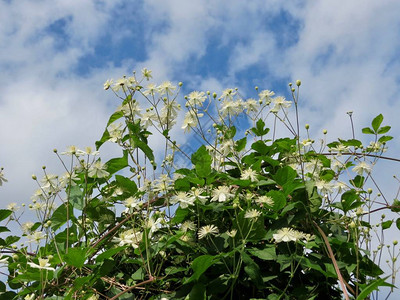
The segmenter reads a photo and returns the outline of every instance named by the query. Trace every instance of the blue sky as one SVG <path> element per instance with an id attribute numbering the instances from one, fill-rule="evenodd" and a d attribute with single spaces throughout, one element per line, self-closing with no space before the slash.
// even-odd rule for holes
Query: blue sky
<path id="1" fill-rule="evenodd" d="M 9 182 L 0 188 L 0 200 L 5 205 L 10 202 L 28 203 L 35 186 L 30 178 L 32 173 L 41 174 L 41 166 L 45 165 L 55 173 L 62 172 L 61 166 L 52 153 L 53 148 L 63 149 L 72 144 L 82 147 L 93 144 L 100 136 L 108 117 L 119 103 L 111 94 L 103 91 L 103 81 L 146 68 L 152 69 L 156 83 L 165 80 L 185 82 L 183 94 L 198 90 L 221 92 L 224 88 L 237 87 L 245 97 L 255 97 L 254 85 L 271 90 L 289 98 L 287 83 L 301 78 L 301 124 L 310 123 L 312 132 L 317 135 L 326 127 L 330 139 L 340 136 L 350 139 L 351 131 L 346 111 L 353 111 L 357 135 L 379 112 L 385 116 L 385 123 L 392 126 L 392 134 L 396 137 L 387 155 L 400 157 L 400 131 L 398 86 L 400 81 L 400 2 L 396 0 L 300 1 L 256 0 L 252 1 L 164 0 L 134 1 L 116 0 L 110 1 L 30 0 L 4 1 L 0 3 L 0 125 L 0 166 L 4 167 Z M 388 190 L 388 198 L 393 197 L 398 190 L 392 176 L 399 173 L 399 165 L 384 164 L 378 171 L 382 186 Z"/>

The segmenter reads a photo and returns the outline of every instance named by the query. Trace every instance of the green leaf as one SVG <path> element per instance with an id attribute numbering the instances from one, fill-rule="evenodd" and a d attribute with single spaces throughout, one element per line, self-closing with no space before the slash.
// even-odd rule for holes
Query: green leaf
<path id="1" fill-rule="evenodd" d="M 54 212 L 52 215 L 51 219 L 50 217 L 51 223 L 51 227 L 53 230 L 57 230 L 59 228 L 67 222 L 67 216 L 70 215 L 70 217 L 73 213 L 73 208 L 71 204 L 69 204 L 69 211 L 67 214 L 67 205 L 65 204 L 61 204 Z"/>
<path id="2" fill-rule="evenodd" d="M 362 133 L 367 134 L 375 134 L 375 133 L 371 128 L 367 127 L 366 127 L 362 129 Z"/>
<path id="3" fill-rule="evenodd" d="M 379 138 L 378 141 L 378 142 L 382 143 L 386 143 L 386 142 L 391 140 L 394 138 L 391 136 L 383 136 Z"/>
<path id="4" fill-rule="evenodd" d="M 400 219 L 399 217 L 396 221 L 396 225 L 399 230 L 400 230 Z"/>
<path id="5" fill-rule="evenodd" d="M 180 207 L 178 207 L 175 212 L 175 215 L 173 219 L 172 218 L 172 223 L 174 224 L 178 224 L 182 223 L 188 214 L 189 214 L 189 210 L 187 209 L 183 209 Z"/>
<path id="6" fill-rule="evenodd" d="M 270 130 L 269 128 L 264 128 L 265 124 L 265 122 L 261 119 L 259 119 L 256 123 L 256 127 L 251 128 L 251 130 L 255 135 L 260 137 L 267 134 Z"/>
<path id="7" fill-rule="evenodd" d="M 189 300 L 205 300 L 206 298 L 206 288 L 204 284 L 202 283 L 198 283 L 194 285 L 189 294 Z"/>
<path id="8" fill-rule="evenodd" d="M 73 208 L 80 210 L 83 210 L 84 206 L 85 206 L 84 197 L 83 193 L 79 187 L 80 186 L 72 186 L 70 187 L 69 198 L 69 203 L 72 204 Z"/>
<path id="9" fill-rule="evenodd" d="M 255 284 L 259 289 L 263 288 L 263 282 L 259 266 L 255 263 L 249 255 L 244 252 L 243 252 L 241 258 L 242 256 L 243 261 L 245 264 L 244 271 L 248 274 L 250 278 Z"/>
<path id="10" fill-rule="evenodd" d="M 375 133 L 377 132 L 383 120 L 383 116 L 384 115 L 380 114 L 374 118 L 371 124 L 373 129 Z"/>
<path id="11" fill-rule="evenodd" d="M 243 151 L 241 150 L 245 149 L 247 141 L 247 137 L 245 137 L 241 139 L 237 141 L 236 140 L 235 146 L 235 150 L 238 152 Z"/>
<path id="12" fill-rule="evenodd" d="M 233 139 L 236 134 L 236 127 L 234 126 L 232 126 L 228 128 L 224 131 L 224 138 L 227 139 Z"/>
<path id="13" fill-rule="evenodd" d="M 109 249 L 104 252 L 100 254 L 96 257 L 96 261 L 97 263 L 101 262 L 106 259 L 108 259 L 114 255 L 121 252 L 122 251 L 127 248 L 126 246 L 122 246 L 122 247 L 113 248 Z"/>
<path id="14" fill-rule="evenodd" d="M 395 198 L 391 207 L 391 211 L 394 212 L 400 212 L 400 200 L 396 199 Z"/>
<path id="15" fill-rule="evenodd" d="M 391 128 L 391 126 L 384 126 L 380 128 L 379 129 L 377 133 L 378 134 L 384 134 L 388 132 Z"/>
<path id="16" fill-rule="evenodd" d="M 352 203 L 359 199 L 359 195 L 357 194 L 355 190 L 351 190 L 344 192 L 341 197 L 341 202 L 343 209 L 344 212 L 350 211 Z"/>
<path id="17" fill-rule="evenodd" d="M 274 202 L 273 209 L 275 211 L 277 211 L 281 209 L 286 206 L 286 198 L 283 192 L 274 190 L 270 191 L 269 191 L 266 195 L 272 198 Z"/>
<path id="18" fill-rule="evenodd" d="M 115 178 L 117 183 L 119 187 L 123 189 L 125 193 L 127 193 L 131 196 L 135 194 L 138 191 L 137 186 L 135 182 L 128 178 L 120 175 L 116 175 Z"/>
<path id="19" fill-rule="evenodd" d="M 110 135 L 107 129 L 106 129 L 103 134 L 100 140 L 95 142 L 96 148 L 96 150 L 100 150 L 99 149 L 104 143 L 110 139 Z"/>
<path id="20" fill-rule="evenodd" d="M 215 260 L 214 262 L 215 257 L 211 255 L 202 255 L 193 260 L 191 267 L 193 269 L 194 273 L 185 283 L 186 284 L 193 281 L 197 281 L 200 277 L 210 266 L 214 264 Z"/>
<path id="21" fill-rule="evenodd" d="M 115 158 L 111 159 L 104 164 L 107 166 L 107 173 L 108 171 L 111 175 L 127 167 L 128 167 L 128 152 L 126 151 L 124 151 L 123 156 L 119 158 Z"/>
<path id="22" fill-rule="evenodd" d="M 263 260 L 275 260 L 276 258 L 275 246 L 273 245 L 269 245 L 264 248 L 265 249 L 261 249 L 253 248 L 248 250 L 250 254 L 251 254 Z"/>
<path id="23" fill-rule="evenodd" d="M 368 295 L 370 295 L 373 291 L 377 290 L 379 286 L 393 286 L 390 284 L 385 282 L 385 281 L 388 277 L 385 278 L 377 279 L 372 280 L 369 285 L 366 286 L 366 288 L 362 289 L 362 291 L 355 300 L 362 300 L 366 299 Z"/>
<path id="24" fill-rule="evenodd" d="M 354 178 L 355 179 L 350 180 L 350 182 L 354 187 L 361 188 L 363 187 L 365 179 L 365 177 L 358 175 Z"/>
<path id="25" fill-rule="evenodd" d="M 251 146 L 252 149 L 261 154 L 264 155 L 268 153 L 270 149 L 271 148 L 267 146 L 264 141 L 259 140 L 259 141 L 253 143 Z"/>
<path id="26" fill-rule="evenodd" d="M 3 226 L 0 226 L 0 233 L 5 232 L 10 232 L 10 231 L 7 227 Z"/>
<path id="27" fill-rule="evenodd" d="M 203 145 L 192 155 L 191 160 L 194 165 L 195 165 L 195 169 L 198 176 L 203 177 L 207 177 L 211 172 L 211 166 L 212 160 L 211 156 L 204 145 Z"/>
<path id="28" fill-rule="evenodd" d="M 107 123 L 107 127 L 114 122 L 119 119 L 123 117 L 124 116 L 124 112 L 122 111 L 117 111 L 113 113 L 110 117 Z"/>
<path id="29" fill-rule="evenodd" d="M 12 213 L 12 211 L 10 210 L 4 209 L 0 209 L 0 221 L 4 220 L 5 219 L 11 215 Z"/>
<path id="30" fill-rule="evenodd" d="M 78 268 L 82 268 L 84 265 L 86 258 L 86 249 L 84 248 L 69 248 L 68 251 L 68 253 L 64 255 L 64 261 L 70 266 L 72 266 Z"/>
<path id="31" fill-rule="evenodd" d="M 288 166 L 284 166 L 284 167 L 279 169 L 274 176 L 272 176 L 278 185 L 283 186 L 287 183 L 290 182 L 292 182 L 297 176 L 297 172 L 292 168 Z"/>
<path id="32" fill-rule="evenodd" d="M 387 220 L 389 221 L 382 222 L 382 229 L 384 230 L 390 228 L 393 222 L 393 220 Z"/>
<path id="33" fill-rule="evenodd" d="M 351 146 L 355 147 L 359 147 L 362 146 L 362 142 L 356 139 L 352 139 L 346 140 L 339 139 L 340 142 L 345 146 L 351 147 Z"/>

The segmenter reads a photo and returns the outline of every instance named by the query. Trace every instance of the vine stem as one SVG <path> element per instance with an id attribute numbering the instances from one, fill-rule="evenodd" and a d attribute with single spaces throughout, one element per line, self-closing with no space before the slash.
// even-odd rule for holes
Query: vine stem
<path id="1" fill-rule="evenodd" d="M 342 289 L 346 300 L 349 300 L 349 298 L 345 285 L 354 293 L 354 292 L 351 288 L 344 280 L 342 276 L 333 252 L 328 240 L 325 234 L 315 221 L 313 221 L 314 224 L 321 235 L 328 250 L 328 252 L 333 264 L 339 280 Z"/>
<path id="2" fill-rule="evenodd" d="M 115 300 L 117 299 L 124 294 L 134 289 L 143 285 L 145 285 L 152 282 L 156 280 L 156 278 L 154 277 L 150 277 L 150 279 L 143 281 L 122 291 L 113 297 L 108 300 Z"/>

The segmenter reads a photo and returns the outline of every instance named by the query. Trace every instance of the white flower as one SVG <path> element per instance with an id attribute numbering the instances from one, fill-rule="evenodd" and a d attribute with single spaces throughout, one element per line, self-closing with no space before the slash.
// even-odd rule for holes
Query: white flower
<path id="1" fill-rule="evenodd" d="M 116 123 L 118 124 L 112 123 L 114 124 L 110 124 L 109 128 L 108 126 L 108 130 L 110 137 L 110 141 L 115 143 L 121 140 L 123 132 L 122 127 L 123 126 L 122 123 Z"/>
<path id="2" fill-rule="evenodd" d="M 233 100 L 233 97 L 236 93 L 237 92 L 233 89 L 227 89 L 223 91 L 221 97 L 218 99 L 228 100 L 226 99 L 230 100 Z"/>
<path id="3" fill-rule="evenodd" d="M 9 263 L 8 258 L 9 257 L 4 257 L 4 259 L 2 254 L 0 254 L 0 264 L 5 264 L 5 265 Z"/>
<path id="4" fill-rule="evenodd" d="M 227 231 L 226 233 L 229 237 L 234 238 L 236 235 L 237 231 L 238 230 L 234 229 L 230 231 Z"/>
<path id="5" fill-rule="evenodd" d="M 247 99 L 245 103 L 244 104 L 245 108 L 249 111 L 253 112 L 257 112 L 259 109 L 259 104 L 257 100 L 249 98 L 251 99 Z"/>
<path id="6" fill-rule="evenodd" d="M 261 204 L 267 204 L 267 205 L 272 207 L 274 204 L 274 203 L 273 199 L 269 196 L 264 195 L 262 196 L 261 196 L 256 199 L 255 200 L 256 203 Z"/>
<path id="7" fill-rule="evenodd" d="M 257 219 L 261 214 L 261 212 L 256 210 L 257 209 L 250 209 L 248 210 L 247 210 L 244 217 L 250 219 Z"/>
<path id="8" fill-rule="evenodd" d="M 152 71 L 147 69 L 148 68 L 143 68 L 142 70 L 142 74 L 145 79 L 146 77 L 146 80 L 148 80 L 152 78 L 152 74 L 151 76 Z"/>
<path id="9" fill-rule="evenodd" d="M 22 231 L 26 234 L 30 233 L 31 232 L 31 228 L 35 225 L 34 224 L 33 222 L 26 222 L 21 225 Z"/>
<path id="10" fill-rule="evenodd" d="M 120 111 L 124 113 L 124 116 L 131 116 L 136 117 L 134 116 L 141 117 L 141 112 L 140 114 L 141 109 L 137 101 L 133 101 L 123 105 L 119 106 L 116 111 Z"/>
<path id="11" fill-rule="evenodd" d="M 155 84 L 151 83 L 149 85 L 148 83 L 146 90 L 142 93 L 146 96 L 149 95 L 153 95 L 157 93 L 158 92 L 158 88 Z"/>
<path id="12" fill-rule="evenodd" d="M 137 209 L 135 208 L 139 207 L 141 202 L 137 199 L 133 197 L 131 197 L 127 198 L 127 199 L 123 201 L 124 206 L 128 208 L 130 208 Z"/>
<path id="13" fill-rule="evenodd" d="M 367 150 L 374 152 L 385 152 L 387 151 L 387 147 L 386 146 L 379 142 L 370 142 L 370 144 L 367 148 Z"/>
<path id="14" fill-rule="evenodd" d="M 0 168 L 0 186 L 2 186 L 3 182 L 7 182 L 7 180 L 4 176 L 3 172 L 3 168 Z"/>
<path id="15" fill-rule="evenodd" d="M 16 212 L 20 207 L 16 204 L 18 203 L 13 202 L 9 204 L 8 203 L 7 209 L 13 212 Z"/>
<path id="16" fill-rule="evenodd" d="M 25 300 L 35 300 L 35 296 L 36 298 L 35 294 L 29 294 L 25 296 L 24 299 Z"/>
<path id="17" fill-rule="evenodd" d="M 143 233 L 133 229 L 129 229 L 119 234 L 119 237 L 115 237 L 111 240 L 114 242 L 118 242 L 119 244 L 118 243 L 119 246 L 130 245 L 134 248 L 138 248 L 143 236 Z"/>
<path id="18" fill-rule="evenodd" d="M 332 151 L 338 152 L 336 153 L 340 154 L 344 152 L 348 152 L 349 151 L 349 147 L 347 146 L 342 145 L 344 144 L 339 144 L 337 146 L 330 148 Z"/>
<path id="19" fill-rule="evenodd" d="M 71 145 L 67 147 L 66 151 L 60 153 L 63 155 L 70 155 L 68 156 L 76 155 L 78 156 L 79 155 L 78 153 L 77 155 L 78 149 L 75 145 Z"/>
<path id="20" fill-rule="evenodd" d="M 233 101 L 229 100 L 225 100 L 222 104 L 221 111 L 222 116 L 225 117 L 228 115 L 234 116 L 239 114 L 239 113 L 243 112 L 244 106 L 242 101 L 241 100 Z"/>
<path id="21" fill-rule="evenodd" d="M 331 182 L 327 182 L 323 180 L 317 180 L 316 182 L 315 180 L 315 185 L 320 192 L 324 194 L 331 194 L 333 191 L 334 186 Z"/>
<path id="22" fill-rule="evenodd" d="M 47 262 L 50 260 L 48 259 L 39 258 L 39 264 L 31 263 L 33 262 L 28 262 L 28 266 L 29 265 L 33 268 L 43 269 L 48 270 L 55 271 L 55 269 L 51 267 L 50 268 L 51 264 Z"/>
<path id="23" fill-rule="evenodd" d="M 372 171 L 372 166 L 371 166 L 364 161 L 362 161 L 352 169 L 355 172 L 359 175 L 362 176 L 364 172 L 368 174 Z"/>
<path id="24" fill-rule="evenodd" d="M 266 105 L 267 104 L 271 103 L 272 98 L 270 98 L 276 94 L 272 91 L 268 90 L 263 90 L 259 95 L 260 100 L 265 101 Z"/>
<path id="25" fill-rule="evenodd" d="M 114 92 L 117 92 L 122 89 L 123 91 L 127 91 L 128 89 L 131 85 L 130 81 L 125 77 L 124 77 L 117 80 L 116 80 L 115 84 L 111 87 Z"/>
<path id="26" fill-rule="evenodd" d="M 295 241 L 295 242 L 304 237 L 304 234 L 291 228 L 286 228 L 279 229 L 276 234 L 273 234 L 273 239 L 274 239 L 276 243 L 285 242 Z"/>
<path id="27" fill-rule="evenodd" d="M 280 109 L 285 108 L 289 108 L 291 105 L 291 101 L 286 101 L 285 97 L 279 96 L 272 100 L 274 104 L 274 106 L 271 110 L 271 112 L 278 113 Z"/>
<path id="28" fill-rule="evenodd" d="M 204 192 L 204 189 L 200 188 L 193 188 L 189 193 L 189 195 L 200 201 L 204 205 L 207 199 L 209 197 L 207 196 L 200 195 Z"/>
<path id="29" fill-rule="evenodd" d="M 202 106 L 207 97 L 204 92 L 193 91 L 187 96 L 188 100 L 187 99 L 187 104 L 192 107 L 197 106 Z"/>
<path id="30" fill-rule="evenodd" d="M 195 112 L 197 111 L 191 110 L 187 112 L 184 119 L 183 126 L 180 128 L 184 129 L 185 132 L 189 132 L 191 128 L 193 128 L 197 126 L 198 124 L 198 118 L 204 116 L 202 115 L 204 114 L 200 113 Z"/>
<path id="31" fill-rule="evenodd" d="M 257 172 L 251 169 L 251 168 L 245 169 L 247 170 L 242 171 L 241 177 L 239 177 L 243 180 L 251 180 L 253 182 L 258 181 L 257 178 Z"/>
<path id="32" fill-rule="evenodd" d="M 230 193 L 230 188 L 227 186 L 220 186 L 212 191 L 212 196 L 213 196 L 211 200 L 212 201 L 224 202 L 233 197 L 234 197 L 234 194 Z"/>
<path id="33" fill-rule="evenodd" d="M 176 87 L 172 85 L 173 84 L 169 81 L 164 81 L 159 87 L 158 85 L 158 89 L 160 93 L 161 94 L 172 95 L 174 90 L 176 89 Z"/>
<path id="34" fill-rule="evenodd" d="M 195 205 L 194 204 L 194 202 L 195 198 L 190 196 L 190 195 L 185 192 L 178 192 L 177 195 L 173 196 L 172 199 L 171 203 L 173 204 L 178 203 L 180 204 L 181 208 L 186 208 L 189 206 Z"/>
<path id="35" fill-rule="evenodd" d="M 35 242 L 39 244 L 41 240 L 46 238 L 46 236 L 43 232 L 39 231 L 38 231 L 34 232 L 34 233 L 27 236 L 28 238 L 28 242 Z"/>
<path id="36" fill-rule="evenodd" d="M 181 226 L 181 230 L 184 232 L 188 232 L 186 231 L 190 230 L 194 231 L 196 228 L 196 226 L 194 222 L 192 221 L 186 221 L 184 222 L 183 222 Z"/>
<path id="37" fill-rule="evenodd" d="M 344 191 L 349 190 L 349 188 L 344 182 L 338 181 L 337 181 L 334 186 L 337 189 L 338 193 L 342 193 Z"/>
<path id="38" fill-rule="evenodd" d="M 202 227 L 201 227 L 198 232 L 198 238 L 201 239 L 209 235 L 217 235 L 219 232 L 218 228 L 216 226 L 212 225 L 207 225 Z"/>
<path id="39" fill-rule="evenodd" d="M 94 178 L 103 178 L 108 176 L 109 174 L 110 173 L 105 170 L 106 168 L 105 164 L 102 164 L 100 160 L 95 161 L 90 167 L 88 172 L 88 176 Z"/>
<path id="40" fill-rule="evenodd" d="M 155 112 L 151 110 L 148 110 L 144 113 L 143 114 L 141 118 L 140 117 L 141 125 L 146 128 L 147 128 L 152 125 L 154 124 L 152 123 L 158 120 L 157 116 Z"/>
<path id="41" fill-rule="evenodd" d="M 103 87 L 104 85 L 104 90 L 108 90 L 113 83 L 113 80 L 112 79 L 108 79 L 104 84 Z"/>

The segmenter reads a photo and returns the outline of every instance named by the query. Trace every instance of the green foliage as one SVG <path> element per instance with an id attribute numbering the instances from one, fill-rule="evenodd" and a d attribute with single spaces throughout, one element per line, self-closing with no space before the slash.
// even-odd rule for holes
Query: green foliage
<path id="1" fill-rule="evenodd" d="M 123 99 L 121 108 L 111 115 L 101 139 L 95 143 L 98 151 L 105 142 L 112 142 L 122 150 L 122 157 L 112 158 L 103 164 L 97 151 L 69 148 L 64 154 L 70 156 L 72 166 L 64 177 L 46 175 L 39 182 L 40 192 L 29 207 L 37 212 L 38 222 L 22 224 L 24 245 L 16 246 L 21 237 L 9 235 L 0 241 L 9 275 L 6 285 L 0 281 L 0 299 L 260 299 L 340 299 L 344 296 L 362 300 L 382 286 L 394 287 L 383 274 L 376 257 L 382 256 L 383 244 L 374 250 L 371 241 L 373 232 L 400 229 L 400 218 L 386 219 L 383 215 L 379 224 L 372 224 L 369 217 L 379 210 L 386 210 L 395 216 L 400 210 L 399 200 L 383 205 L 368 187 L 372 174 L 372 167 L 386 148 L 385 143 L 393 137 L 383 135 L 390 131 L 390 126 L 382 126 L 383 116 L 379 115 L 362 132 L 375 138 L 367 147 L 358 139 L 324 141 L 317 147 L 312 139 L 300 140 L 301 133 L 289 122 L 289 107 L 293 103 L 296 111 L 298 98 L 293 91 L 293 102 L 287 101 L 281 97 L 273 98 L 270 91 L 261 91 L 259 100 L 242 100 L 235 89 L 225 90 L 219 99 L 203 92 L 192 92 L 186 98 L 187 113 L 182 128 L 196 135 L 204 141 L 194 153 L 187 153 L 170 136 L 181 107 L 172 83 L 166 82 L 154 89 L 142 87 L 141 80 L 124 77 L 111 87 Z M 9 233 L 8 222 L 21 220 L 15 205 L 0 211 L 1 232 Z M 275 138 L 276 127 L 271 131 L 267 124 L 284 124 L 292 136 Z M 153 133 L 162 149 L 149 147 L 149 139 Z M 249 126 L 245 130 L 238 123 L 243 116 Z M 205 128 L 205 116 L 213 122 L 212 128 Z M 391 252 L 397 256 L 397 241 L 393 241 Z M 144 109 L 139 108 L 139 97 L 149 106 Z M 396 270 L 393 259 L 393 275 Z"/>

